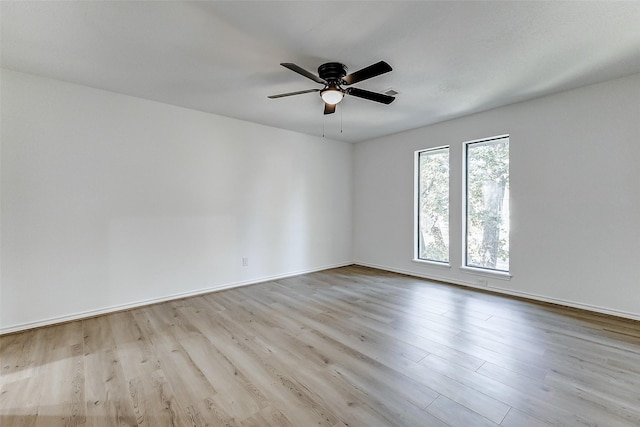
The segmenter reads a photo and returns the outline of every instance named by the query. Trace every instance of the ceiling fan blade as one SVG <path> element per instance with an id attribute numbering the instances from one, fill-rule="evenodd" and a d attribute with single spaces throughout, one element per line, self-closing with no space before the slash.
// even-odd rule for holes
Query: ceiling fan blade
<path id="1" fill-rule="evenodd" d="M 323 79 L 304 69 L 292 63 L 283 63 L 279 64 L 295 72 L 316 82 L 322 84 L 326 84 L 327 82 Z"/>
<path id="2" fill-rule="evenodd" d="M 345 83 L 345 84 L 349 85 L 383 74 L 392 71 L 392 67 L 387 63 L 383 61 L 377 63 L 369 66 L 350 74 L 346 76 L 342 79 Z"/>
<path id="3" fill-rule="evenodd" d="M 347 94 L 369 100 L 386 104 L 389 104 L 395 100 L 395 97 L 383 94 L 356 88 L 349 88 L 345 90 Z"/>
<path id="4" fill-rule="evenodd" d="M 272 99 L 290 96 L 308 93 L 314 92 L 318 92 L 322 89 L 307 89 L 309 90 L 305 90 L 299 91 L 286 93 L 268 96 L 268 98 Z"/>
<path id="5" fill-rule="evenodd" d="M 334 113 L 336 109 L 336 104 L 329 104 L 325 103 L 324 112 L 325 115 Z"/>

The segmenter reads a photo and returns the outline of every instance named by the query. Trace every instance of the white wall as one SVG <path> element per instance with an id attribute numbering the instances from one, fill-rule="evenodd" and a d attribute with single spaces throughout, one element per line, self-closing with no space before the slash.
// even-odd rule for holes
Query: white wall
<path id="1" fill-rule="evenodd" d="M 0 333 L 176 296 L 351 263 L 352 145 L 277 129 L 11 71 L 2 70 L 2 149 Z M 249 266 L 242 267 L 242 257 L 249 257 Z"/>
<path id="2" fill-rule="evenodd" d="M 464 141 L 510 133 L 511 207 L 511 235 L 510 250 L 511 280 L 489 279 L 489 286 L 502 289 L 507 292 L 640 319 L 640 131 L 640 74 L 558 94 L 375 140 L 357 144 L 354 159 L 354 256 L 356 263 L 474 286 L 480 277 L 460 270 L 462 262 L 462 145 Z M 450 189 L 451 269 L 444 269 L 413 262 L 413 151 L 450 144 L 452 161 Z"/>
<path id="3" fill-rule="evenodd" d="M 505 291 L 640 319 L 640 274 L 636 266 L 640 256 L 640 74 L 358 144 L 345 144 L 2 69 L 1 104 L 1 214 L 0 333 L 157 300 L 354 262 L 474 286 L 478 277 L 461 271 L 462 141 L 507 133 L 511 134 L 511 267 L 513 276 L 510 281 L 489 278 L 489 285 Z M 451 186 L 452 266 L 449 270 L 413 263 L 413 151 L 450 143 L 453 162 Z M 242 267 L 242 257 L 249 257 L 249 267 Z"/>

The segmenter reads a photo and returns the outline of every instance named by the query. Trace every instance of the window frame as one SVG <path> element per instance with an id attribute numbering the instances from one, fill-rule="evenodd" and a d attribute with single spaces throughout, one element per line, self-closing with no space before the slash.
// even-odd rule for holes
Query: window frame
<path id="1" fill-rule="evenodd" d="M 511 255 L 509 252 L 509 269 L 505 270 L 494 268 L 469 265 L 468 254 L 468 223 L 469 219 L 468 188 L 468 165 L 469 147 L 475 144 L 486 143 L 503 139 L 506 139 L 510 149 L 510 134 L 504 134 L 495 136 L 477 139 L 463 142 L 462 169 L 462 226 L 462 257 L 463 265 L 460 266 L 461 270 L 465 270 L 479 275 L 492 276 L 504 278 L 511 278 Z M 511 230 L 509 230 L 509 248 L 511 237 Z M 510 164 L 509 166 L 509 182 L 511 177 Z M 509 159 L 511 154 L 509 150 Z"/>
<path id="2" fill-rule="evenodd" d="M 451 266 L 451 236 L 449 233 L 449 238 L 447 243 L 448 247 L 447 261 L 443 261 L 420 258 L 420 179 L 421 175 L 420 164 L 420 158 L 423 153 L 447 150 L 449 165 L 448 188 L 447 187 L 448 199 L 448 226 L 451 222 L 451 213 L 450 209 L 451 203 L 451 149 L 450 145 L 441 145 L 443 146 L 432 147 L 415 151 L 414 156 L 414 228 L 413 261 L 419 263 L 429 264 L 433 266 L 448 268 Z"/>

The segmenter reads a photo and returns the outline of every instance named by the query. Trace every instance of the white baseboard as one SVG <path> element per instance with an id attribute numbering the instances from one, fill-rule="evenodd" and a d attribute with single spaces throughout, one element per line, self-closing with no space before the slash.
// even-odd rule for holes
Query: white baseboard
<path id="1" fill-rule="evenodd" d="M 137 308 L 150 305 L 214 292 L 276 280 L 324 270 L 352 265 L 352 262 L 349 262 L 290 272 L 278 275 L 261 277 L 245 281 L 226 283 L 207 288 L 180 293 L 123 304 L 115 305 L 94 310 L 90 310 L 67 315 L 49 318 L 36 321 L 13 325 L 5 327 L 0 327 L 0 335 L 8 334 L 67 322 L 89 318 L 111 313 Z"/>
<path id="2" fill-rule="evenodd" d="M 370 263 L 354 261 L 354 265 L 358 265 L 397 273 L 420 278 L 438 281 L 440 282 L 488 291 L 495 293 L 519 297 L 527 299 L 559 305 L 593 312 L 603 314 L 640 321 L 640 315 L 635 313 L 611 309 L 567 300 L 559 299 L 531 293 L 516 291 L 505 288 L 493 286 L 479 286 L 475 283 L 457 280 L 452 280 L 451 278 L 429 274 L 423 274 L 412 271 L 400 269 Z"/>
<path id="3" fill-rule="evenodd" d="M 347 266 L 353 264 L 435 281 L 513 296 L 575 308 L 608 315 L 640 321 L 640 315 L 633 313 L 565 300 L 493 286 L 486 287 L 476 285 L 475 283 L 451 279 L 447 277 L 422 273 L 369 263 L 357 261 L 330 265 L 271 276 L 267 276 L 244 281 L 222 284 L 207 288 L 149 299 L 92 310 L 25 323 L 13 325 L 6 327 L 0 327 L 0 335 L 8 334 L 58 324 L 141 307 L 198 295 L 271 281 L 329 269 Z"/>

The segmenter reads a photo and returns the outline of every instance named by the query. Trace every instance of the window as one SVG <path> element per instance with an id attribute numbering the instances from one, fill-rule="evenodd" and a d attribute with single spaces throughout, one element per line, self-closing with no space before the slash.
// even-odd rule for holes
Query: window
<path id="1" fill-rule="evenodd" d="M 502 136 L 483 140 L 467 142 L 465 146 L 465 172 L 466 178 L 465 183 L 466 219 L 465 223 L 466 235 L 465 243 L 466 249 L 465 266 L 509 272 L 509 136 Z"/>
<path id="2" fill-rule="evenodd" d="M 422 260 L 449 263 L 449 147 L 444 147 L 417 152 L 417 167 L 418 171 L 417 184 L 417 239 L 416 258 Z"/>

